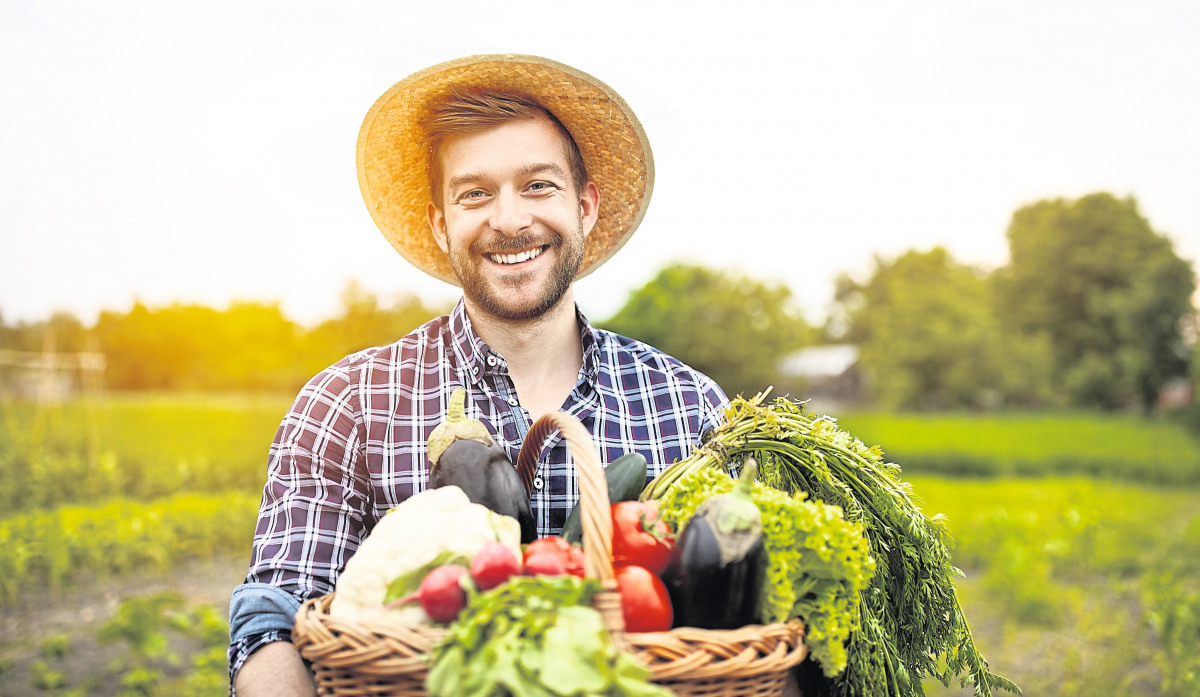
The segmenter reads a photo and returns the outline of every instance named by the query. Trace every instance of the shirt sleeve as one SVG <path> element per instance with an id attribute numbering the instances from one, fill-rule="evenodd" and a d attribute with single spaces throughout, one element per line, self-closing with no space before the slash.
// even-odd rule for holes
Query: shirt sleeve
<path id="1" fill-rule="evenodd" d="M 352 364 L 348 358 L 317 375 L 303 388 L 279 428 L 270 449 L 267 480 L 261 502 L 248 575 L 231 602 L 231 642 L 229 651 L 231 680 L 248 656 L 270 641 L 289 640 L 292 617 L 301 602 L 333 591 L 337 576 L 358 547 L 366 531 L 370 486 L 365 464 L 363 424 Z"/>
<path id="2" fill-rule="evenodd" d="M 721 388 L 706 375 L 701 382 L 701 428 L 700 435 L 702 441 L 711 430 L 715 429 L 724 423 L 726 419 L 726 412 L 731 403 Z"/>

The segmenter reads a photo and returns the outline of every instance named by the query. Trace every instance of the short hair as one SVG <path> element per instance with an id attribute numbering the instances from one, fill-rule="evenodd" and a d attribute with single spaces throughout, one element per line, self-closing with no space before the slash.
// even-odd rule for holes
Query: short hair
<path id="1" fill-rule="evenodd" d="M 452 86 L 447 92 L 431 101 L 425 114 L 419 122 L 425 136 L 428 154 L 427 169 L 432 199 L 435 206 L 442 208 L 442 182 L 441 147 L 447 137 L 480 132 L 513 120 L 546 117 L 559 132 L 563 140 L 572 183 L 578 192 L 583 190 L 589 180 L 584 161 L 575 140 L 555 115 L 529 95 L 495 88 Z"/>

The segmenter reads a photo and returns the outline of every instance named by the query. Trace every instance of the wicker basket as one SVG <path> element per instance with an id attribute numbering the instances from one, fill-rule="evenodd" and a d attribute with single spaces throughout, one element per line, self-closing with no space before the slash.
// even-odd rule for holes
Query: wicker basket
<path id="1" fill-rule="evenodd" d="M 616 646 L 636 656 L 651 670 L 651 680 L 687 697 L 764 697 L 781 695 L 789 670 L 806 657 L 802 622 L 747 626 L 733 630 L 705 630 L 685 627 L 656 633 L 626 633 L 611 560 L 611 521 L 606 482 L 590 435 L 578 420 L 561 412 L 542 417 L 534 424 L 524 443 L 542 445 L 554 429 L 560 429 L 569 446 L 580 480 L 583 539 L 588 575 L 598 580 L 603 588 L 592 603 L 602 616 Z M 313 664 L 318 694 L 344 697 L 381 696 L 426 697 L 424 682 L 429 668 L 428 655 L 447 632 L 437 627 L 405 627 L 381 620 L 377 622 L 350 622 L 329 615 L 332 593 L 306 602 L 298 611 L 292 639 L 303 657 Z M 527 463 L 517 463 L 523 476 L 529 476 Z M 527 459 L 524 447 L 519 460 Z"/>

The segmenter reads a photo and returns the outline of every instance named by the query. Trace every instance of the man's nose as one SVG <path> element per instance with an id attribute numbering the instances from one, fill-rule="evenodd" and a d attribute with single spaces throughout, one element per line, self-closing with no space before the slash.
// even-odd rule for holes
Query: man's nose
<path id="1" fill-rule="evenodd" d="M 490 224 L 493 229 L 507 235 L 514 236 L 532 225 L 532 215 L 526 201 L 516 191 L 501 190 L 494 203 Z"/>

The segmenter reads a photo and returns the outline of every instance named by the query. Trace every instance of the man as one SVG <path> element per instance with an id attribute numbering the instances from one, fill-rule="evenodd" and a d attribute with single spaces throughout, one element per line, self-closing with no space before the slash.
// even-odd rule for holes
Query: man
<path id="1" fill-rule="evenodd" d="M 653 348 L 591 327 L 574 304 L 572 281 L 598 267 L 626 241 L 640 222 L 650 196 L 653 168 L 644 132 L 622 99 L 600 82 L 567 66 L 528 56 L 477 56 L 436 66 L 396 84 L 370 110 L 359 136 L 359 176 L 364 198 L 380 230 L 400 253 L 425 272 L 463 287 L 463 298 L 450 315 L 435 319 L 392 345 L 356 352 L 319 374 L 305 386 L 274 437 L 249 574 L 231 600 L 230 678 L 240 695 L 314 694 L 309 672 L 288 640 L 294 613 L 302 601 L 331 591 L 344 564 L 385 511 L 426 487 L 426 438 L 442 419 L 450 392 L 460 386 L 468 391 L 467 415 L 484 421 L 514 462 L 530 425 L 544 413 L 562 410 L 578 418 L 592 433 L 605 464 L 630 451 L 645 455 L 652 475 L 689 454 L 704 431 L 719 424 L 727 399 L 713 381 Z M 530 496 L 540 536 L 557 533 L 579 495 L 565 443 L 555 436 L 544 445 Z"/>

